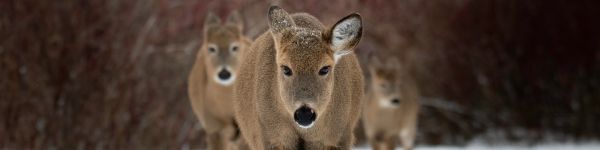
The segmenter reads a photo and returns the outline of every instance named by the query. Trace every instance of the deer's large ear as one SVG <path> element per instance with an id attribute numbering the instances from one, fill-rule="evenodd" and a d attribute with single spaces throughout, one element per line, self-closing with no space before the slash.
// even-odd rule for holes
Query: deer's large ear
<path id="1" fill-rule="evenodd" d="M 243 24 L 244 24 L 242 19 L 238 11 L 235 11 L 231 13 L 230 14 L 227 19 L 227 24 L 230 25 L 236 26 L 239 30 L 240 31 L 244 30 L 243 29 Z"/>
<path id="2" fill-rule="evenodd" d="M 293 20 L 289 14 L 283 9 L 278 6 L 272 6 L 269 8 L 268 15 L 269 25 L 271 33 L 274 39 L 276 44 L 279 43 L 280 40 L 284 31 L 290 29 L 295 28 L 295 24 Z"/>
<path id="3" fill-rule="evenodd" d="M 209 13 L 205 19 L 204 24 L 204 28 L 205 34 L 206 32 L 210 26 L 219 25 L 221 22 L 220 18 L 213 13 L 211 12 L 209 12 Z"/>
<path id="4" fill-rule="evenodd" d="M 330 44 L 331 48 L 334 52 L 334 57 L 336 62 L 342 56 L 348 54 L 352 52 L 354 47 L 358 44 L 361 38 L 362 34 L 362 21 L 361 17 L 358 13 L 354 13 L 345 17 L 336 23 L 329 31 L 326 37 Z"/>

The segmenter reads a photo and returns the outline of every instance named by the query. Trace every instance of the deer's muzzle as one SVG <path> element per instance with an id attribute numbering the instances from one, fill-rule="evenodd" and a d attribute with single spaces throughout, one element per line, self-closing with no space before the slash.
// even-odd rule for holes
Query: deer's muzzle
<path id="1" fill-rule="evenodd" d="M 294 119 L 297 124 L 302 128 L 311 128 L 313 125 L 316 119 L 317 115 L 314 109 L 310 108 L 307 106 L 303 106 L 299 108 L 294 112 Z"/>

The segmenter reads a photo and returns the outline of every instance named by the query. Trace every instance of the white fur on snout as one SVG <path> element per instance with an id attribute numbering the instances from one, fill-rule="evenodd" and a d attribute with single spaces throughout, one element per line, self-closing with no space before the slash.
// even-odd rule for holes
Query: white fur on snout
<path id="1" fill-rule="evenodd" d="M 400 105 L 396 104 L 394 104 L 390 101 L 392 100 L 386 99 L 382 99 L 378 100 L 379 102 L 379 106 L 382 108 L 396 108 Z"/>
<path id="2" fill-rule="evenodd" d="M 300 124 L 296 122 L 296 123 L 300 128 L 307 129 L 313 127 L 316 121 L 317 120 L 314 121 L 310 124 L 306 126 L 300 125 Z"/>
<path id="3" fill-rule="evenodd" d="M 218 74 L 214 76 L 214 80 L 219 84 L 224 86 L 228 86 L 232 84 L 235 80 L 235 75 L 232 74 L 230 78 L 226 80 L 223 80 L 218 77 Z"/>
<path id="4" fill-rule="evenodd" d="M 316 108 L 314 107 L 314 103 L 310 102 L 297 102 L 294 104 L 297 111 L 300 107 L 305 106 L 311 108 L 311 110 L 316 114 L 316 111 L 313 109 L 312 108 Z M 300 128 L 307 129 L 313 127 L 313 126 L 316 121 L 315 119 L 312 123 L 306 126 L 300 125 L 298 122 L 294 121 Z"/>
<path id="5" fill-rule="evenodd" d="M 213 77 L 214 81 L 221 85 L 225 86 L 229 86 L 230 85 L 235 81 L 236 77 L 231 70 L 229 66 L 225 66 L 227 67 L 224 67 L 218 70 L 216 74 Z M 224 69 L 223 68 L 227 69 L 230 72 L 231 76 L 231 77 L 225 80 L 220 79 L 219 76 L 218 77 L 220 71 Z"/>

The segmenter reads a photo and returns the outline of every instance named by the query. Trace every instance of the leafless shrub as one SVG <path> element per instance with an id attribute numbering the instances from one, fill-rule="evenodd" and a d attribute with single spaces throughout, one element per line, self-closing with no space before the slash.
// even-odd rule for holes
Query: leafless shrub
<path id="1" fill-rule="evenodd" d="M 239 10 L 246 19 L 246 33 L 254 38 L 266 30 L 265 12 L 271 1 L 239 0 L 212 1 L 208 0 L 165 0 L 123 1 L 117 0 L 61 1 L 10 0 L 0 2 L 0 132 L 0 147 L 12 149 L 181 149 L 202 147 L 203 135 L 187 101 L 186 78 L 201 38 L 201 23 L 208 10 L 224 16 L 233 10 Z M 417 78 L 424 97 L 436 97 L 422 112 L 420 143 L 462 143 L 489 129 L 500 129 L 509 132 L 523 128 L 543 137 L 545 132 L 558 132 L 576 138 L 598 138 L 600 98 L 600 43 L 596 4 L 592 1 L 569 2 L 559 0 L 541 1 L 497 0 L 473 1 L 469 0 L 435 1 L 401 0 L 397 1 L 375 0 L 308 0 L 304 1 L 275 1 L 291 11 L 306 11 L 320 18 L 329 25 L 341 17 L 357 10 L 366 18 L 365 35 L 358 52 L 364 63 L 371 54 L 384 54 L 398 57 L 411 66 L 410 70 Z M 436 107 L 436 103 L 457 106 L 461 111 Z M 518 140 L 518 135 L 510 135 Z"/>

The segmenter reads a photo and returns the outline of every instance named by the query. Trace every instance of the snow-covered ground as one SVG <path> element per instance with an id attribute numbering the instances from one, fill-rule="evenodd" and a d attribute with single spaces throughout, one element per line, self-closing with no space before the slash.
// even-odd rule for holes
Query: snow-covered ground
<path id="1" fill-rule="evenodd" d="M 588 142 L 586 143 L 553 143 L 534 145 L 529 146 L 527 145 L 514 144 L 498 145 L 479 144 L 477 143 L 468 145 L 463 147 L 455 146 L 417 146 L 414 150 L 600 150 L 600 142 Z M 354 148 L 354 150 L 366 150 L 371 149 L 366 146 L 361 146 L 357 148 Z M 397 148 L 397 150 L 402 150 L 402 148 Z"/>

